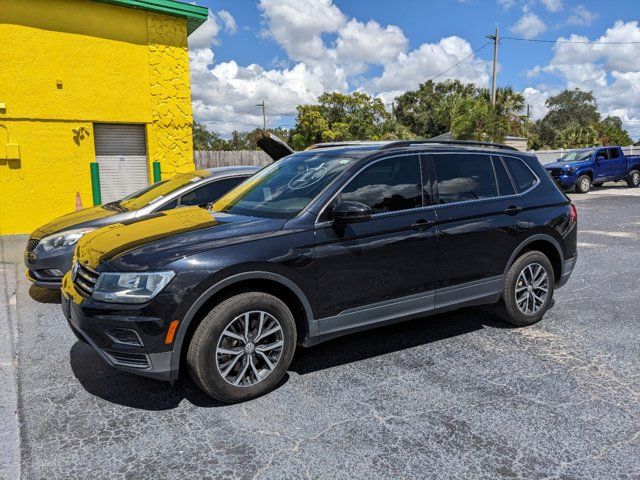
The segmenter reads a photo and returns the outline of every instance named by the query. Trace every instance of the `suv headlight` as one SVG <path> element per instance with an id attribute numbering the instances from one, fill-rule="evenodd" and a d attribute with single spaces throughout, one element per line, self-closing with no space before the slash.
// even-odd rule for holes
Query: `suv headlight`
<path id="1" fill-rule="evenodd" d="M 81 228 L 61 232 L 44 237 L 39 243 L 46 252 L 56 249 L 74 245 L 85 234 L 96 229 L 94 228 Z"/>
<path id="2" fill-rule="evenodd" d="M 176 274 L 172 271 L 165 271 L 163 272 L 127 273 L 104 272 L 100 274 L 92 295 L 94 299 L 105 302 L 134 304 L 147 302 L 155 297 L 172 279 Z"/>

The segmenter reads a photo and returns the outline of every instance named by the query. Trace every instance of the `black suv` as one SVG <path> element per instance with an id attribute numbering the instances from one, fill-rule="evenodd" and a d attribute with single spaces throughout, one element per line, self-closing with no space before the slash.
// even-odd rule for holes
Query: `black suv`
<path id="1" fill-rule="evenodd" d="M 534 156 L 500 145 L 453 142 L 401 142 L 322 146 L 291 155 L 261 170 L 217 201 L 209 211 L 194 207 L 158 213 L 143 220 L 133 219 L 88 233 L 78 242 L 73 269 L 63 279 L 63 310 L 77 337 L 93 346 L 110 365 L 134 373 L 173 382 L 185 368 L 204 391 L 225 403 L 250 399 L 274 388 L 285 374 L 298 344 L 307 346 L 348 333 L 470 305 L 493 304 L 506 321 L 519 326 L 537 323 L 551 305 L 553 292 L 568 280 L 577 258 L 577 212 Z"/>

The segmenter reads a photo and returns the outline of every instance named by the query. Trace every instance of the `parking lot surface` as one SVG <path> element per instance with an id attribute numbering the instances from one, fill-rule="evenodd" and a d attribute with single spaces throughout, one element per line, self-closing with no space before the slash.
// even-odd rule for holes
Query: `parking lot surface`
<path id="1" fill-rule="evenodd" d="M 579 212 L 579 260 L 570 282 L 555 294 L 555 304 L 539 325 L 514 329 L 497 319 L 490 308 L 467 309 L 352 335 L 299 351 L 284 383 L 272 393 L 248 403 L 226 406 L 207 398 L 189 380 L 172 385 L 124 374 L 109 367 L 87 346 L 76 341 L 60 311 L 58 293 L 32 287 L 22 274 L 21 258 L 26 237 L 0 237 L 0 332 L 3 384 L 0 437 L 2 444 L 0 478 L 50 479 L 57 478 L 171 478 L 290 479 L 507 478 L 548 479 L 640 478 L 640 192 L 617 186 L 596 189 L 587 195 L 571 195 Z M 8 353 L 14 338 L 18 354 L 15 362 Z M 8 385 L 15 376 L 17 389 Z M 17 418 L 9 405 L 17 405 Z"/>

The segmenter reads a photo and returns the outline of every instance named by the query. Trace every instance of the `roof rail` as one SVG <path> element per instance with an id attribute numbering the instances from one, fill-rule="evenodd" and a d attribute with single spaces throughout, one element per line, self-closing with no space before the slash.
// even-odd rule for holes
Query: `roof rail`
<path id="1" fill-rule="evenodd" d="M 326 142 L 316 143 L 309 146 L 304 150 L 310 150 L 326 148 L 333 148 L 347 146 L 360 146 L 383 145 L 388 142 L 378 141 L 338 141 L 336 142 Z"/>
<path id="2" fill-rule="evenodd" d="M 500 149 L 506 150 L 519 151 L 515 148 L 507 145 L 497 143 L 473 141 L 455 140 L 402 140 L 400 141 L 393 141 L 388 143 L 381 147 L 381 149 L 386 149 L 425 144 L 440 144 L 449 145 L 472 146 L 479 146 Z"/>

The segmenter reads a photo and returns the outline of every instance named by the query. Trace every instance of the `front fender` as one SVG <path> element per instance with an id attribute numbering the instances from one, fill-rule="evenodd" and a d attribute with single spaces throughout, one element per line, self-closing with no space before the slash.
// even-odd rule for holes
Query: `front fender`
<path id="1" fill-rule="evenodd" d="M 295 282 L 284 276 L 276 273 L 265 271 L 248 271 L 229 276 L 211 286 L 202 293 L 186 312 L 181 321 L 174 340 L 174 346 L 171 358 L 171 380 L 176 380 L 179 374 L 180 362 L 185 339 L 190 326 L 202 306 L 217 293 L 225 288 L 244 281 L 251 280 L 268 280 L 276 282 L 289 289 L 298 299 L 304 308 L 308 332 L 309 325 L 313 320 L 313 312 L 309 300 L 303 291 Z"/>

